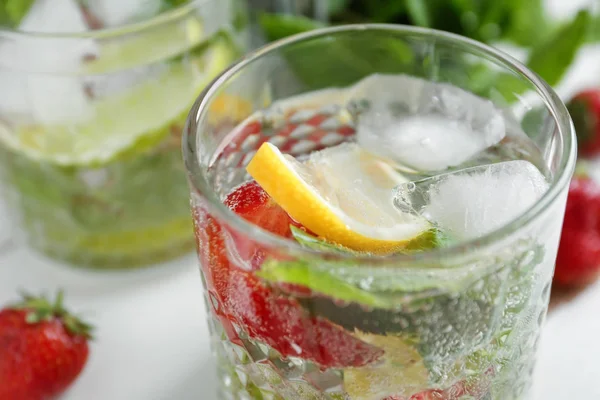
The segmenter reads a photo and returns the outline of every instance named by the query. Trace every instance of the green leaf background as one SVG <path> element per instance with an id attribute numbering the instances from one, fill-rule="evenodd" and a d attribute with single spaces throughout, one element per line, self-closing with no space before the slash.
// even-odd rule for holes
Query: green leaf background
<path id="1" fill-rule="evenodd" d="M 493 1 L 475 0 L 329 0 L 332 24 L 367 22 L 397 23 L 429 27 L 459 34 L 487 43 L 508 42 L 527 49 L 529 53 L 527 65 L 551 85 L 558 84 L 573 61 L 577 52 L 586 42 L 600 40 L 600 16 L 594 16 L 584 9 L 568 21 L 557 21 L 550 18 L 544 8 L 543 0 L 497 0 Z M 291 66 L 304 83 L 313 88 L 352 83 L 370 72 L 418 73 L 419 65 L 409 66 L 415 55 L 414 51 L 400 40 L 369 37 L 364 34 L 364 40 L 355 38 L 327 43 L 327 49 L 320 49 L 318 44 L 314 43 L 301 54 L 286 54 Z M 294 34 L 322 27 L 321 23 L 304 17 L 275 14 L 262 14 L 259 21 L 267 39 L 271 41 Z M 480 92 L 485 92 L 494 87 L 508 98 L 522 93 L 528 87 L 513 76 L 502 74 L 484 66 L 474 65 L 473 69 L 478 69 Z M 320 66 L 316 72 L 315 65 Z"/>

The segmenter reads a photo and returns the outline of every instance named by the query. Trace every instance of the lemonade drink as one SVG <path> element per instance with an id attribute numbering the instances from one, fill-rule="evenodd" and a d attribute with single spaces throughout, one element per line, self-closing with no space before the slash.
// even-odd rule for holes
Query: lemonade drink
<path id="1" fill-rule="evenodd" d="M 303 53 L 314 41 L 323 41 L 323 52 L 334 42 L 369 36 L 373 42 L 389 37 L 416 50 L 425 43 L 437 51 L 459 48 L 471 57 L 484 47 L 457 37 L 430 31 L 384 26 L 356 27 L 350 26 L 299 36 L 266 49 L 224 74 L 195 105 L 183 145 L 192 189 L 192 205 L 213 349 L 218 361 L 221 399 L 484 400 L 528 400 L 540 328 L 546 312 L 568 181 L 572 172 L 574 151 L 570 121 L 555 116 L 565 110 L 544 84 L 527 75 L 533 90 L 550 99 L 544 124 L 536 131 L 521 123 L 518 107 L 504 105 L 440 80 L 374 69 L 348 84 L 315 89 L 304 82 L 290 89 L 289 76 L 279 82 L 272 72 L 251 92 L 244 80 L 258 81 L 255 74 L 281 62 L 274 54 L 286 56 L 290 70 L 293 48 Z M 255 109 L 238 126 L 220 129 L 209 121 L 211 99 L 227 93 L 242 94 L 245 90 Z"/>

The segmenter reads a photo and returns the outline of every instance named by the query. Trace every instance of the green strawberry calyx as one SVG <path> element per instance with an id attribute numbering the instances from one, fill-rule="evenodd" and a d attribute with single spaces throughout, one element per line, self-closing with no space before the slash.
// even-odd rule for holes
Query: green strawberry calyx
<path id="1" fill-rule="evenodd" d="M 58 318 L 70 334 L 76 336 L 82 336 L 87 339 L 93 339 L 92 333 L 94 327 L 67 311 L 64 306 L 64 291 L 59 290 L 54 301 L 50 302 L 46 296 L 34 296 L 24 291 L 21 295 L 23 299 L 11 307 L 13 309 L 27 311 L 26 316 L 26 322 L 30 324 L 37 324 L 43 322 L 48 322 Z"/>

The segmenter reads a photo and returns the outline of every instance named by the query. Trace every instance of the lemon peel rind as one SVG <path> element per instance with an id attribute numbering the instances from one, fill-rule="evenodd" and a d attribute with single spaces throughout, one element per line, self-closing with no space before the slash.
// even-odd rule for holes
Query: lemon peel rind
<path id="1" fill-rule="evenodd" d="M 267 141 L 259 149 L 248 165 L 246 170 L 269 195 L 295 220 L 318 235 L 330 241 L 357 251 L 361 251 L 376 254 L 388 254 L 398 252 L 409 247 L 415 242 L 419 248 L 431 241 L 431 227 L 426 223 L 414 229 L 415 234 L 406 239 L 392 240 L 369 237 L 359 233 L 351 227 L 340 217 L 339 212 L 331 207 L 303 181 L 301 177 L 296 173 L 276 147 Z M 295 185 L 284 185 L 280 182 L 294 182 Z"/>

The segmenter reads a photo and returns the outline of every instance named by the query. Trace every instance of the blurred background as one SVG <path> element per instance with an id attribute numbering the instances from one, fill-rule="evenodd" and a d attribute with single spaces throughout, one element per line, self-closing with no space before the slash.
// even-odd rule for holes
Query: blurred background
<path id="1" fill-rule="evenodd" d="M 571 110 L 580 147 L 577 177 L 600 191 L 600 0 L 74 0 L 0 0 L 0 177 L 3 184 L 0 212 L 0 305 L 16 299 L 20 289 L 51 294 L 64 288 L 69 305 L 97 326 L 88 366 L 63 398 L 67 400 L 212 399 L 215 379 L 210 357 L 204 305 L 190 225 L 188 191 L 180 156 L 180 138 L 188 110 L 204 87 L 227 66 L 258 46 L 298 33 L 330 25 L 371 22 L 416 25 L 456 33 L 495 46 L 519 60 L 552 85 Z M 551 309 L 543 336 L 536 385 L 537 400 L 600 399 L 599 376 L 600 284 L 596 279 L 600 270 L 600 197 L 578 201 L 567 214 L 559 256 Z M 472 72 L 473 87 L 483 88 L 500 79 L 493 70 L 481 68 Z M 308 69 L 317 69 L 328 60 L 315 58 L 306 62 Z M 520 88 L 507 79 L 505 89 L 518 96 Z"/>

